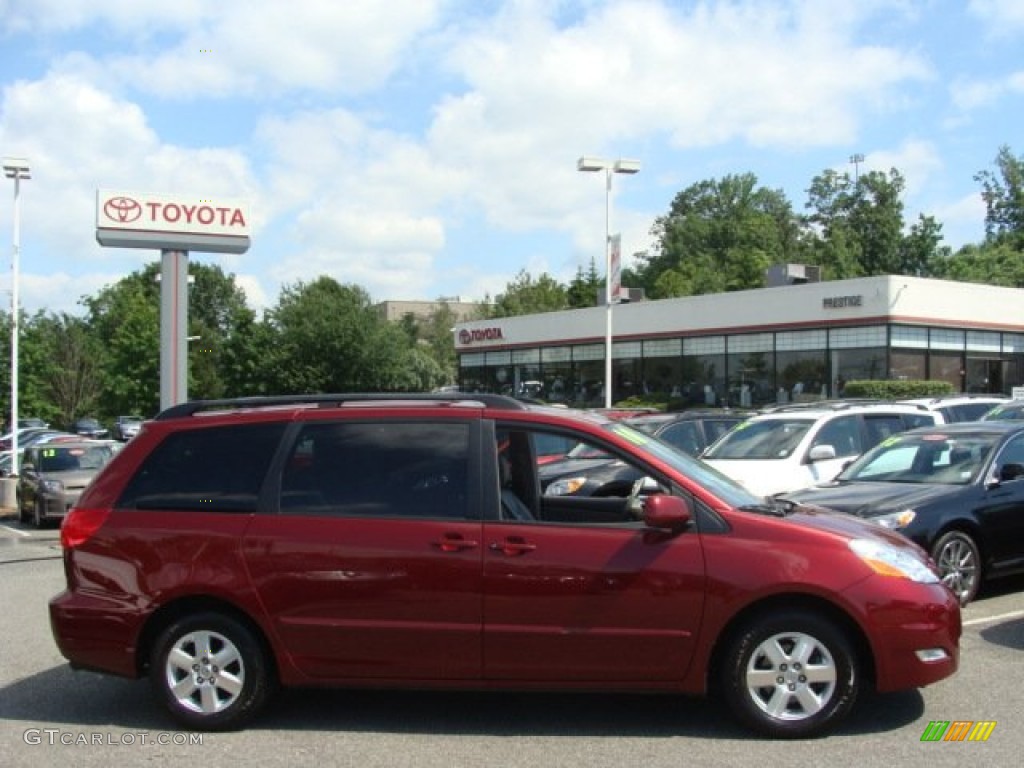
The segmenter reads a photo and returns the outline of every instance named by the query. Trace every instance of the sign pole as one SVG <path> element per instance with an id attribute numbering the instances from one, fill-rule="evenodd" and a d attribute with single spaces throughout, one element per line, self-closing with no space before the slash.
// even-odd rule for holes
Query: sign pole
<path id="1" fill-rule="evenodd" d="M 160 351 L 160 398 L 161 410 L 187 401 L 187 375 L 188 253 L 184 251 L 164 249 L 161 256 Z"/>

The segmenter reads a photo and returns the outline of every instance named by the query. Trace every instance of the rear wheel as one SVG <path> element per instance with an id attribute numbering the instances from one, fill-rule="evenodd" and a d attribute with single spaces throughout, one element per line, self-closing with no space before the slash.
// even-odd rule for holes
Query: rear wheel
<path id="1" fill-rule="evenodd" d="M 795 610 L 757 617 L 740 630 L 727 647 L 721 680 L 723 696 L 738 719 L 752 729 L 773 737 L 794 738 L 818 735 L 831 728 L 847 714 L 855 702 L 861 683 L 856 657 L 847 638 L 834 623 L 806 611 Z"/>
<path id="2" fill-rule="evenodd" d="M 205 612 L 178 619 L 160 634 L 153 648 L 150 667 L 150 679 L 156 693 L 173 717 L 188 728 L 203 730 L 225 730 L 239 727 L 257 713 L 271 693 L 273 682 L 265 652 L 253 633 L 239 621 L 219 613 Z"/>
<path id="3" fill-rule="evenodd" d="M 963 606 L 975 598 L 980 587 L 981 579 L 981 557 L 978 547 L 969 535 L 961 531 L 949 531 L 939 538 L 932 550 L 931 555 L 939 570 L 942 581 L 954 592 Z"/>

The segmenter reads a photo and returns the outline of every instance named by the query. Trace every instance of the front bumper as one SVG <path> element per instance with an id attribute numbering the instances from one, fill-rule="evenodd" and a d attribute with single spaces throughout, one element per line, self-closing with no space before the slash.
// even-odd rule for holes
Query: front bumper
<path id="1" fill-rule="evenodd" d="M 850 590 L 850 597 L 860 605 L 866 606 L 864 620 L 874 660 L 876 689 L 880 692 L 896 691 L 926 686 L 952 676 L 959 667 L 959 642 L 962 630 L 960 605 L 953 593 L 942 584 L 920 584 L 906 580 L 878 576 L 867 580 Z M 879 599 L 880 590 L 884 591 L 884 599 Z"/>

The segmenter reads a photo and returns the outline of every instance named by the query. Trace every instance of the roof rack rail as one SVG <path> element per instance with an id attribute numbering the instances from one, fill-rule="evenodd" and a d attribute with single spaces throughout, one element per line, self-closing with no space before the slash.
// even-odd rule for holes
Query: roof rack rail
<path id="1" fill-rule="evenodd" d="M 931 402 L 936 403 L 952 399 L 958 399 L 962 398 L 971 399 L 976 398 L 999 399 L 1011 399 L 1007 395 L 1000 393 L 947 393 L 949 394 L 935 395 L 930 398 Z"/>
<path id="2" fill-rule="evenodd" d="M 795 403 L 770 404 L 762 407 L 761 412 L 768 413 L 790 411 L 813 410 L 817 409 L 838 410 L 864 405 L 891 403 L 892 401 L 884 400 L 877 398 L 847 398 L 843 399 L 825 399 Z"/>
<path id="3" fill-rule="evenodd" d="M 159 421 L 186 417 L 208 411 L 255 408 L 284 408 L 290 406 L 338 407 L 351 402 L 421 401 L 426 402 L 476 402 L 492 408 L 510 410 L 527 410 L 527 404 L 509 396 L 484 393 L 477 394 L 465 393 L 350 393 L 346 394 L 324 394 L 257 396 L 189 401 L 168 407 L 157 414 L 153 419 Z"/>

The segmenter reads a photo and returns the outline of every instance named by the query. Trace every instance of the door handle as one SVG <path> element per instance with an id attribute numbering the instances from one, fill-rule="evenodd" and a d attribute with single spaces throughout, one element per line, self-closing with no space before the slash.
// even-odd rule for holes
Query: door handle
<path id="1" fill-rule="evenodd" d="M 476 548 L 480 543 L 474 540 L 465 539 L 459 534 L 445 534 L 440 541 L 435 541 L 434 545 L 444 552 L 457 552 L 469 549 Z"/>
<path id="2" fill-rule="evenodd" d="M 510 537 L 501 542 L 494 542 L 489 545 L 490 550 L 496 552 L 500 552 L 508 556 L 518 556 L 526 554 L 535 550 L 537 545 L 531 544 L 520 537 Z"/>

